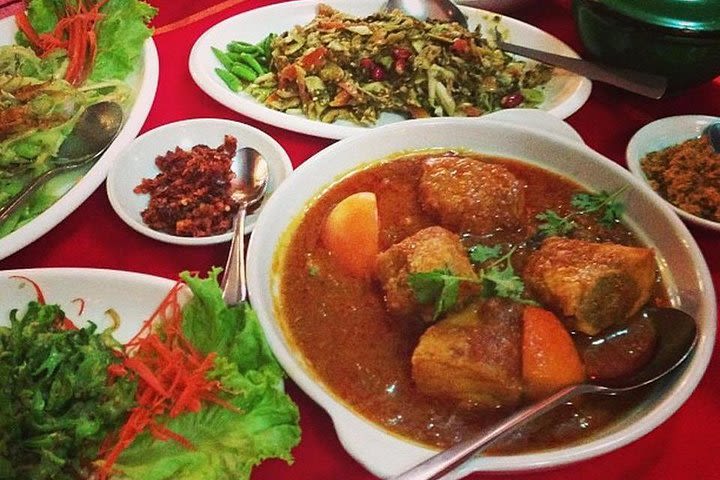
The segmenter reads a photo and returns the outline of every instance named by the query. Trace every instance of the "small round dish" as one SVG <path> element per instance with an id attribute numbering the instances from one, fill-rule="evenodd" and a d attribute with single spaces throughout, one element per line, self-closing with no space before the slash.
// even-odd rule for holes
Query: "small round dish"
<path id="1" fill-rule="evenodd" d="M 626 152 L 626 159 L 629 170 L 637 177 L 647 184 L 647 178 L 641 166 L 641 160 L 649 153 L 654 152 L 696 137 L 700 136 L 707 126 L 713 123 L 720 122 L 720 117 L 701 115 L 683 115 L 663 118 L 650 123 L 639 130 L 629 141 Z M 720 231 L 720 223 L 699 217 L 689 213 L 677 207 L 656 193 L 657 197 L 668 203 L 682 219 L 694 224 L 713 230 Z"/>
<path id="2" fill-rule="evenodd" d="M 141 212 L 148 206 L 149 196 L 144 194 L 137 194 L 132 191 L 145 178 L 153 178 L 160 172 L 155 163 L 156 157 L 176 148 L 188 149 L 200 143 L 214 148 L 222 144 L 225 135 L 232 135 L 237 139 L 238 148 L 251 147 L 259 151 L 268 163 L 270 175 L 267 191 L 262 205 L 246 218 L 245 233 L 250 233 L 264 204 L 278 186 L 292 172 L 292 166 L 288 155 L 278 142 L 265 133 L 253 127 L 237 122 L 221 119 L 202 118 L 186 120 L 168 124 L 151 130 L 136 138 L 118 157 L 111 167 L 107 179 L 107 194 L 113 209 L 131 228 L 151 238 L 165 242 L 183 245 L 207 245 L 230 241 L 232 235 L 231 231 L 217 235 L 202 237 L 184 237 L 153 230 L 142 221 Z"/>

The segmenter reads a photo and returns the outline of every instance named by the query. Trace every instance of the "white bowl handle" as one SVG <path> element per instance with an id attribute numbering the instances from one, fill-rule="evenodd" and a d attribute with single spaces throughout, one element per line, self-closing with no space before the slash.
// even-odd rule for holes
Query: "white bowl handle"
<path id="1" fill-rule="evenodd" d="M 522 108 L 518 109 L 510 109 L 495 111 L 481 118 L 485 119 L 505 123 L 524 126 L 546 133 L 554 134 L 568 139 L 584 145 L 584 141 L 578 132 L 566 122 L 549 113 L 537 109 Z"/>

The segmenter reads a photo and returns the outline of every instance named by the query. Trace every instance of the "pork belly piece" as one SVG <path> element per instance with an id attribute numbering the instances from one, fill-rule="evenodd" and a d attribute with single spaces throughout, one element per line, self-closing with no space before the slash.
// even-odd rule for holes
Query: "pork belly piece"
<path id="1" fill-rule="evenodd" d="M 552 237 L 545 240 L 540 248 L 530 256 L 524 270 L 523 275 L 526 285 L 539 300 L 562 315 L 572 317 L 575 329 L 593 336 L 610 325 L 624 320 L 638 311 L 650 298 L 656 277 L 654 253 L 650 248 L 631 247 L 608 243 L 593 243 L 581 240 Z"/>
<path id="2" fill-rule="evenodd" d="M 376 275 L 385 293 L 384 298 L 387 310 L 396 315 L 409 315 L 418 313 L 427 320 L 433 317 L 433 305 L 420 305 L 408 283 L 408 277 L 410 273 L 429 272 L 438 269 L 448 269 L 458 276 L 476 277 L 466 252 L 457 235 L 441 227 L 433 226 L 424 229 L 392 246 L 377 256 Z M 476 286 L 465 283 L 460 285 L 459 304 L 475 292 Z"/>
<path id="3" fill-rule="evenodd" d="M 420 391 L 427 395 L 457 401 L 460 406 L 472 408 L 514 407 L 520 402 L 522 393 L 522 368 L 521 347 L 523 306 L 504 299 L 493 298 L 481 304 L 474 303 L 464 310 L 453 314 L 429 328 L 421 337 L 412 357 L 412 377 Z"/>
<path id="4" fill-rule="evenodd" d="M 481 235 L 497 231 L 513 231 L 524 230 L 525 216 L 525 184 L 514 176 L 508 169 L 501 165 L 487 163 L 477 159 L 457 156 L 446 156 L 426 159 L 418 188 L 418 197 L 423 210 L 436 217 L 442 226 L 459 233 L 470 233 Z"/>

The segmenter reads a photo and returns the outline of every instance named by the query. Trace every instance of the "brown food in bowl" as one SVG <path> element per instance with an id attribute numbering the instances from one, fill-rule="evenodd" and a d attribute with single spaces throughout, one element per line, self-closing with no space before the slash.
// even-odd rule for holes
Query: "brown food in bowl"
<path id="1" fill-rule="evenodd" d="M 437 153 L 422 152 L 401 156 L 356 170 L 321 191 L 292 225 L 277 255 L 278 292 L 276 312 L 289 341 L 319 382 L 352 410 L 395 434 L 426 445 L 446 447 L 483 430 L 530 401 L 520 360 L 523 356 L 523 333 L 528 302 L 539 303 L 546 310 L 553 309 L 529 289 L 513 298 L 498 298 L 498 290 L 487 290 L 479 272 L 494 272 L 499 290 L 518 280 L 532 254 L 541 246 L 537 239 L 540 222 L 535 215 L 551 208 L 564 215 L 573 210 L 573 195 L 587 191 L 572 180 L 532 165 L 508 159 L 457 153 L 445 155 L 502 167 L 524 185 L 523 223 L 517 231 L 499 229 L 480 235 L 438 224 L 438 218 L 423 207 L 420 188 L 427 159 L 439 157 Z M 377 197 L 381 258 L 394 267 L 372 279 L 356 278 L 343 271 L 321 241 L 321 232 L 329 212 L 343 199 L 358 192 L 371 192 Z M 639 406 L 647 393 L 642 391 L 616 397 L 591 396 L 549 413 L 542 421 L 525 427 L 495 449 L 496 453 L 523 452 L 572 444 L 592 435 Z M 423 313 L 424 307 L 413 287 L 400 281 L 414 273 L 442 277 L 449 298 L 456 295 L 457 303 L 431 325 Z M 576 238 L 640 248 L 636 235 L 621 223 L 605 226 L 593 215 L 576 215 Z M 467 271 L 467 259 L 458 260 L 458 252 L 477 244 L 499 248 L 501 257 L 479 260 Z M 405 293 L 409 307 L 392 311 L 385 302 L 389 278 Z M 427 235 L 420 268 L 400 275 L 416 252 L 407 245 Z M 579 360 L 584 352 L 574 339 L 580 335 L 564 328 L 573 318 L 564 317 L 556 320 Z M 653 291 L 648 304 L 667 298 L 653 266 Z M 640 367 L 618 354 L 611 371 L 626 371 Z M 466 297 L 460 290 L 466 282 L 477 289 Z M 607 356 L 594 364 L 592 372 L 601 372 Z M 534 357 L 535 365 L 542 365 L 542 352 Z M 400 268 L 388 259 L 398 255 Z M 642 348 L 651 349 L 653 343 L 644 341 Z M 642 344 L 628 341 L 629 349 Z"/>
<path id="2" fill-rule="evenodd" d="M 693 215 L 720 223 L 720 153 L 715 152 L 706 134 L 698 138 L 694 138 L 658 151 L 647 154 L 640 163 L 651 187 L 664 198 L 677 207 Z"/>
<path id="3" fill-rule="evenodd" d="M 239 206 L 230 198 L 231 184 L 236 175 L 231 171 L 232 160 L 237 150 L 237 140 L 232 136 L 226 135 L 223 144 L 216 148 L 211 148 L 205 145 L 196 145 L 188 151 L 179 148 L 157 157 L 155 163 L 161 172 L 153 179 L 145 179 L 134 189 L 134 193 L 151 195 L 148 206 L 141 214 L 144 222 L 152 229 L 178 236 L 203 237 L 225 233 L 231 229 L 234 215 Z"/>

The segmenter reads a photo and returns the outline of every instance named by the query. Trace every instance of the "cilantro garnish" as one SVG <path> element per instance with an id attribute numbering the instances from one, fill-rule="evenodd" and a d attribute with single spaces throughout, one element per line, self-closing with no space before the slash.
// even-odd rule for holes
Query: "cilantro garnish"
<path id="1" fill-rule="evenodd" d="M 626 185 L 611 193 L 604 190 L 598 193 L 576 193 L 571 200 L 571 204 L 576 210 L 562 217 L 553 210 L 547 210 L 536 215 L 536 219 L 542 222 L 538 228 L 539 233 L 545 236 L 564 236 L 573 231 L 578 226 L 572 219 L 580 215 L 596 214 L 600 224 L 606 227 L 610 227 L 620 220 L 625 208 L 624 204 L 617 199 L 629 187 Z"/>
<path id="2" fill-rule="evenodd" d="M 525 303 L 535 303 L 530 300 L 522 298 L 524 290 L 524 282 L 514 271 L 510 259 L 517 247 L 514 247 L 501 257 L 502 246 L 496 245 L 491 247 L 483 245 L 475 245 L 469 249 L 470 260 L 474 263 L 482 263 L 489 260 L 496 260 L 489 265 L 479 271 L 476 277 L 467 277 L 455 275 L 448 267 L 427 272 L 411 273 L 408 277 L 408 282 L 418 302 L 422 304 L 434 304 L 433 322 L 453 308 L 459 300 L 459 288 L 462 281 L 481 285 L 481 295 L 486 298 L 493 297 L 502 297 Z"/>

